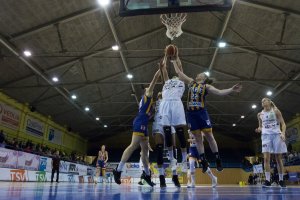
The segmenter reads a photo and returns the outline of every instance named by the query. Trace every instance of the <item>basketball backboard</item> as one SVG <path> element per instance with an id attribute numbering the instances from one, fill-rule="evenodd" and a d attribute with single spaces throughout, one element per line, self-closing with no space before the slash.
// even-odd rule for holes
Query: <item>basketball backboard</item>
<path id="1" fill-rule="evenodd" d="M 120 0 L 120 10 L 119 15 L 122 16 L 148 15 L 155 14 L 180 13 L 196 12 L 215 11 L 226 11 L 232 8 L 232 0 Z"/>

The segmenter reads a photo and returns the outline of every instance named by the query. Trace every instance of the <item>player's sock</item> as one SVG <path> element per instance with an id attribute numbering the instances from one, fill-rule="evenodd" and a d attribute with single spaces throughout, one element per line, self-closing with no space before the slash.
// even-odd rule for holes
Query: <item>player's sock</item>
<path id="1" fill-rule="evenodd" d="M 282 181 L 283 179 L 284 174 L 283 176 L 283 174 L 279 173 L 279 180 Z"/>
<path id="2" fill-rule="evenodd" d="M 118 172 L 122 171 L 123 168 L 125 164 L 126 163 L 121 161 L 118 166 L 117 169 Z"/>
<path id="3" fill-rule="evenodd" d="M 270 172 L 265 172 L 265 174 L 266 180 L 270 182 Z"/>
<path id="4" fill-rule="evenodd" d="M 172 175 L 177 175 L 177 170 L 172 170 Z"/>
<path id="5" fill-rule="evenodd" d="M 173 148 L 172 150 L 168 150 L 170 161 L 174 159 L 174 155 Z"/>
<path id="6" fill-rule="evenodd" d="M 158 167 L 159 175 L 163 175 L 164 177 L 165 174 L 164 169 L 165 168 L 161 167 L 159 169 Z"/>
<path id="7" fill-rule="evenodd" d="M 194 185 L 195 185 L 195 174 L 191 174 L 191 184 Z"/>
<path id="8" fill-rule="evenodd" d="M 219 152 L 214 152 L 215 157 L 216 159 L 220 159 L 220 157 Z"/>
<path id="9" fill-rule="evenodd" d="M 209 176 L 211 179 L 215 177 L 214 176 L 212 173 L 210 168 L 208 167 L 207 171 L 206 172 Z"/>
<path id="10" fill-rule="evenodd" d="M 186 151 L 182 151 L 182 163 L 185 162 L 187 162 L 187 152 Z"/>
<path id="11" fill-rule="evenodd" d="M 144 170 L 146 174 L 146 175 L 150 175 L 150 171 L 149 168 L 145 167 L 147 168 L 144 168 Z"/>

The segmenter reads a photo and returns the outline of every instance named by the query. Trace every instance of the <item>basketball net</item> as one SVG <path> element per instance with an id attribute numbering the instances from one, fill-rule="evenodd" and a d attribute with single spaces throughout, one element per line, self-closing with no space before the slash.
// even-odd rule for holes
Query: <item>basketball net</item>
<path id="1" fill-rule="evenodd" d="M 161 22 L 165 25 L 167 29 L 166 36 L 172 40 L 176 37 L 179 37 L 183 32 L 181 28 L 182 24 L 186 21 L 187 14 L 185 13 L 174 13 L 176 14 L 172 14 L 169 16 L 166 14 L 164 14 L 160 15 Z"/>

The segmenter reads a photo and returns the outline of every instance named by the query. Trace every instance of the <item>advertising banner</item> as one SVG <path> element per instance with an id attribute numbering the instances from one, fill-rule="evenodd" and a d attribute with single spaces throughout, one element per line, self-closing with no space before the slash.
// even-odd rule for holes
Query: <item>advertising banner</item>
<path id="1" fill-rule="evenodd" d="M 263 168 L 262 164 L 257 164 L 259 165 L 253 165 L 253 173 L 257 174 L 258 173 L 263 173 L 264 171 L 263 172 Z"/>
<path id="2" fill-rule="evenodd" d="M 18 110 L 8 105 L 1 102 L 0 103 L 0 124 L 4 126 L 12 129 L 17 130 L 19 129 L 20 120 L 21 112 Z"/>
<path id="3" fill-rule="evenodd" d="M 39 168 L 40 160 L 40 156 L 38 155 L 28 153 L 19 151 L 18 154 L 18 164 L 17 168 L 22 169 L 32 170 L 37 171 Z"/>
<path id="4" fill-rule="evenodd" d="M 142 172 L 141 168 L 139 167 L 141 167 L 139 163 L 126 163 L 123 170 L 122 175 L 122 177 L 126 177 L 139 178 L 141 176 Z M 130 181 L 128 180 L 130 179 L 127 179 L 123 181 L 127 182 Z"/>
<path id="5" fill-rule="evenodd" d="M 77 174 L 79 174 L 77 164 L 73 163 L 69 163 L 69 168 L 68 173 L 73 174 L 79 175 Z"/>
<path id="6" fill-rule="evenodd" d="M 71 163 L 64 161 L 60 161 L 60 172 L 65 173 L 67 173 L 69 170 L 69 164 Z"/>
<path id="7" fill-rule="evenodd" d="M 77 164 L 78 173 L 80 176 L 84 176 L 87 175 L 87 171 L 88 167 L 85 165 Z"/>
<path id="8" fill-rule="evenodd" d="M 39 171 L 43 171 L 50 172 L 52 171 L 52 159 L 48 157 L 46 157 L 40 156 L 40 158 Z"/>
<path id="9" fill-rule="evenodd" d="M 3 168 L 17 168 L 17 154 L 18 152 L 13 150 L 2 148 L 0 148 L 0 167 Z"/>
<path id="10" fill-rule="evenodd" d="M 10 176 L 10 180 L 13 182 L 24 182 L 29 181 L 28 174 L 27 170 L 21 169 L 10 169 L 9 173 L 8 173 Z"/>
<path id="11" fill-rule="evenodd" d="M 25 129 L 27 133 L 32 135 L 35 136 L 39 137 L 43 137 L 44 133 L 44 130 L 45 124 L 39 120 L 27 115 L 25 121 Z"/>
<path id="12" fill-rule="evenodd" d="M 48 141 L 49 141 L 56 144 L 61 145 L 62 143 L 62 137 L 63 133 L 57 129 L 53 128 L 54 127 L 49 127 L 48 136 Z"/>

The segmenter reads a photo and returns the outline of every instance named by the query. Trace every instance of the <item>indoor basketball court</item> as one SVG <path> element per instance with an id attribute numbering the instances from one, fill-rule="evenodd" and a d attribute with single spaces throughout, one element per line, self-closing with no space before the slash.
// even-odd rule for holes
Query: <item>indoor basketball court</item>
<path id="1" fill-rule="evenodd" d="M 300 33 L 300 1 L 266 0 L 1 0 L 0 5 L 0 199 L 89 199 L 161 199 L 279 199 L 284 200 L 300 198 Z"/>

